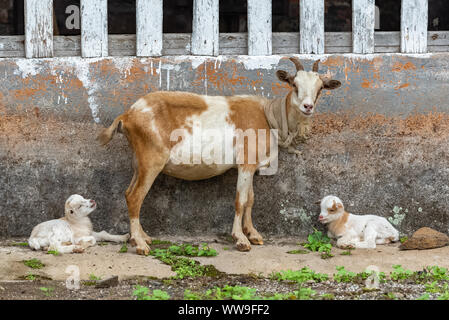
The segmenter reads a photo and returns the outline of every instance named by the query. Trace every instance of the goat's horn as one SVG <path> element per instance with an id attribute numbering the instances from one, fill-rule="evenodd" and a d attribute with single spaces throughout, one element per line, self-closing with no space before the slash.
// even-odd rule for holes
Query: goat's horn
<path id="1" fill-rule="evenodd" d="M 304 69 L 304 68 L 301 63 L 299 59 L 295 57 L 290 57 L 289 59 L 295 64 L 297 72 L 298 71 L 303 71 Z"/>
<path id="2" fill-rule="evenodd" d="M 320 59 L 319 59 L 315 61 L 313 65 L 312 71 L 314 72 L 318 72 Z"/>

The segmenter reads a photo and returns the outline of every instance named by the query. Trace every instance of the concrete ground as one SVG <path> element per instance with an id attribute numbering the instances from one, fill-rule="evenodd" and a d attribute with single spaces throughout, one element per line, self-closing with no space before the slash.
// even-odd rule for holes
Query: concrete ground
<path id="1" fill-rule="evenodd" d="M 344 266 L 348 271 L 361 272 L 369 266 L 377 266 L 379 270 L 388 273 L 392 270 L 392 265 L 399 264 L 407 269 L 416 270 L 422 270 L 425 266 L 436 265 L 449 268 L 449 247 L 419 251 L 400 251 L 397 244 L 379 246 L 374 250 L 363 249 L 353 250 L 351 255 L 341 255 L 342 249 L 332 248 L 333 257 L 329 259 L 321 259 L 320 254 L 311 252 L 304 254 L 288 254 L 287 251 L 298 249 L 305 249 L 297 243 L 304 241 L 299 239 L 269 239 L 264 246 L 253 246 L 250 252 L 238 252 L 230 241 L 217 237 L 202 238 L 170 237 L 162 239 L 178 243 L 186 242 L 191 243 L 201 243 L 206 242 L 219 253 L 216 257 L 203 257 L 193 258 L 205 265 L 210 264 L 214 266 L 220 271 L 230 274 L 259 274 L 268 275 L 273 272 L 290 269 L 297 270 L 305 266 L 322 273 L 333 274 L 336 266 Z M 121 245 L 113 244 L 91 247 L 82 254 L 68 254 L 55 256 L 41 252 L 33 251 L 27 247 L 10 245 L 25 239 L 8 239 L 0 241 L 0 281 L 7 281 L 21 279 L 30 273 L 54 280 L 64 280 L 69 276 L 65 269 L 71 265 L 79 266 L 81 280 L 87 280 L 91 274 L 104 279 L 110 276 L 119 276 L 120 280 L 130 279 L 140 276 L 163 278 L 175 275 L 168 266 L 150 256 L 146 257 L 135 254 L 135 249 L 130 246 L 127 253 L 119 253 Z M 24 265 L 23 261 L 36 258 L 42 261 L 46 266 L 41 269 L 32 269 Z"/>

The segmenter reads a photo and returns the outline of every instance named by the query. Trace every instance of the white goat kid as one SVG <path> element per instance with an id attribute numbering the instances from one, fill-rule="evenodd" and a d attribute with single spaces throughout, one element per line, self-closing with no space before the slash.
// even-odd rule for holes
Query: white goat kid
<path id="1" fill-rule="evenodd" d="M 372 215 L 357 215 L 351 214 L 345 211 L 342 201 L 336 196 L 328 195 L 321 200 L 321 212 L 319 216 L 319 221 L 324 224 L 328 224 L 328 236 L 332 238 L 337 238 L 337 247 L 342 248 L 367 248 L 371 249 L 376 248 L 376 244 L 386 244 L 391 242 L 395 242 L 399 240 L 399 232 L 383 217 Z"/>
<path id="2" fill-rule="evenodd" d="M 94 200 L 86 199 L 79 195 L 75 194 L 70 196 L 66 201 L 65 206 L 65 215 L 63 218 L 51 220 L 41 223 L 34 227 L 28 241 L 30 247 L 35 250 L 41 250 L 56 251 L 60 253 L 79 253 L 83 252 L 85 248 L 95 245 L 97 241 L 126 242 L 129 238 L 129 234 L 121 235 L 112 235 L 104 231 L 99 233 L 93 232 L 92 224 L 88 215 L 97 208 Z"/>

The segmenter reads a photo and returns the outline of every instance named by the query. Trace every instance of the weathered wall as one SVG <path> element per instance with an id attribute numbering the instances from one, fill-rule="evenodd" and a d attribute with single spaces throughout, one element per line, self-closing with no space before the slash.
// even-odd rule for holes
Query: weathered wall
<path id="1" fill-rule="evenodd" d="M 98 146 L 94 138 L 101 128 L 126 109 L 141 95 L 156 90 L 182 90 L 212 95 L 255 94 L 273 97 L 285 94 L 287 87 L 275 79 L 276 69 L 294 70 L 293 63 L 279 56 L 264 57 L 169 57 L 150 59 L 130 57 L 95 59 L 67 58 L 43 59 L 0 59 L 0 236 L 28 235 L 35 223 L 62 216 L 64 200 L 71 194 L 76 193 L 96 199 L 99 206 L 92 216 L 96 228 L 119 232 L 129 229 L 124 194 L 132 175 L 130 153 L 125 138 L 119 134 L 106 148 Z M 406 233 L 424 225 L 448 232 L 449 186 L 448 144 L 449 124 L 449 67 L 449 53 L 417 56 L 393 55 L 358 56 L 354 55 L 320 56 L 322 72 L 331 71 L 342 83 L 342 87 L 323 96 L 314 119 L 313 138 L 301 147 L 304 156 L 298 157 L 281 151 L 278 174 L 274 176 L 256 176 L 255 181 L 256 202 L 253 211 L 255 226 L 265 235 L 306 235 L 316 223 L 319 207 L 313 203 L 329 193 L 341 196 L 350 212 L 371 213 L 393 218 L 399 229 Z M 144 202 L 141 221 L 150 234 L 180 234 L 229 233 L 232 226 L 236 171 L 230 171 L 224 175 L 204 181 L 188 182 L 160 175 Z M 300 56 L 309 69 L 316 56 Z"/>

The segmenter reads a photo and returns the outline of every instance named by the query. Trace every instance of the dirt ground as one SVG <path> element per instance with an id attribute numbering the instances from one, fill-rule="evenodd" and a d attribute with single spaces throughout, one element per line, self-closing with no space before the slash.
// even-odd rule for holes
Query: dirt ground
<path id="1" fill-rule="evenodd" d="M 182 299 L 184 290 L 203 290 L 226 284 L 254 287 L 260 292 L 288 292 L 292 290 L 292 284 L 272 280 L 269 276 L 274 272 L 291 269 L 298 270 L 306 266 L 317 272 L 333 275 L 336 271 L 336 266 L 344 266 L 348 271 L 361 272 L 371 265 L 388 274 L 393 270 L 391 266 L 399 264 L 413 271 L 419 271 L 428 266 L 438 265 L 449 269 L 449 247 L 419 251 L 400 251 L 397 244 L 379 246 L 374 250 L 353 250 L 351 255 L 341 255 L 343 250 L 332 248 L 333 257 L 329 259 L 321 259 L 320 253 L 288 254 L 289 250 L 304 249 L 298 244 L 304 241 L 297 239 L 268 239 L 264 246 L 253 246 L 251 251 L 243 253 L 236 250 L 230 240 L 224 237 L 192 238 L 163 238 L 174 243 L 186 243 L 197 244 L 206 242 L 219 253 L 214 257 L 194 257 L 203 265 L 212 265 L 223 274 L 215 278 L 207 277 L 171 279 L 175 274 L 170 267 L 151 256 L 146 257 L 137 255 L 134 248 L 128 246 L 128 253 L 119 253 L 120 245 L 110 243 L 89 248 L 84 254 L 68 254 L 56 256 L 42 252 L 37 252 L 18 244 L 26 239 L 5 239 L 0 241 L 0 299 L 133 299 L 132 292 L 136 284 L 143 284 L 152 289 L 160 289 L 170 292 L 173 299 Z M 327 282 L 310 284 L 313 289 L 323 293 L 331 293 L 342 299 L 349 299 L 356 295 L 358 299 L 376 299 L 384 296 L 389 292 L 396 292 L 396 296 L 406 299 L 416 299 L 423 291 L 424 285 L 412 283 L 398 283 L 388 282 L 375 294 L 363 292 L 363 286 L 355 284 L 335 283 Z M 64 284 L 69 275 L 66 271 L 68 266 L 77 266 L 80 272 L 81 288 L 77 290 L 68 290 Z M 108 288 L 97 288 L 93 285 L 89 285 L 88 280 L 93 276 L 103 279 L 118 275 L 119 285 Z M 33 258 L 39 259 L 45 266 L 40 269 L 31 269 L 22 262 Z M 25 280 L 30 273 L 34 275 L 34 280 Z M 51 288 L 50 292 L 42 291 L 42 287 Z"/>

